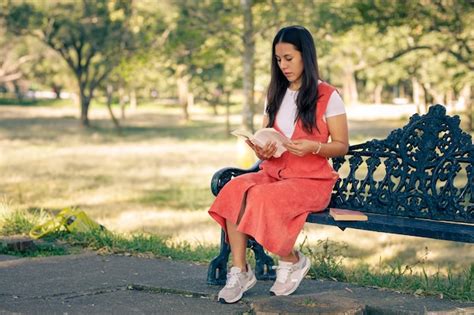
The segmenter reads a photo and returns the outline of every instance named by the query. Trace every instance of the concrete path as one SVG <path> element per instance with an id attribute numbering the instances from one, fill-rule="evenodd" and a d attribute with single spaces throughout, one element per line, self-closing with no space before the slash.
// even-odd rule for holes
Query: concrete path
<path id="1" fill-rule="evenodd" d="M 22 313 L 29 314 L 75 314 L 79 313 L 98 314 L 110 313 L 117 314 L 240 314 L 244 313 L 265 314 L 288 314 L 307 313 L 330 314 L 323 309 L 351 304 L 362 306 L 362 312 L 352 312 L 347 314 L 460 314 L 474 314 L 474 303 L 464 303 L 429 297 L 418 297 L 380 289 L 360 287 L 344 283 L 322 280 L 304 280 L 299 289 L 291 297 L 270 297 L 268 291 L 272 282 L 259 281 L 257 285 L 246 294 L 241 302 L 226 306 L 215 301 L 219 287 L 206 285 L 207 265 L 152 258 L 144 258 L 113 255 L 104 257 L 90 252 L 84 254 L 43 258 L 16 258 L 9 256 L 0 256 L 0 314 Z"/>

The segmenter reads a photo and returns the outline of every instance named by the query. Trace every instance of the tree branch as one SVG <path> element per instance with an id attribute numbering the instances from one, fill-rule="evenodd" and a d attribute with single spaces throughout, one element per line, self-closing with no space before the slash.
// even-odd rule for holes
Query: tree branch
<path id="1" fill-rule="evenodd" d="M 23 73 L 19 71 L 18 72 L 9 74 L 7 75 L 1 75 L 0 73 L 0 82 L 3 83 L 14 81 L 20 79 L 23 75 Z"/>
<path id="2" fill-rule="evenodd" d="M 474 71 L 474 65 L 470 63 L 469 64 L 469 60 L 466 60 L 460 53 L 456 52 L 451 49 L 447 49 L 446 51 L 453 56 L 461 63 L 467 67 L 470 71 Z"/>
<path id="3" fill-rule="evenodd" d="M 434 48 L 430 46 L 413 46 L 406 49 L 397 52 L 391 56 L 383 59 L 371 64 L 361 64 L 361 63 L 355 68 L 355 72 L 357 72 L 367 68 L 370 68 L 375 67 L 386 62 L 392 62 L 406 54 L 412 51 L 426 49 L 431 50 Z"/>
<path id="4" fill-rule="evenodd" d="M 33 55 L 26 55 L 19 58 L 18 58 L 17 62 L 10 64 L 5 65 L 4 63 L 0 69 L 3 68 L 3 73 L 6 73 L 11 72 L 18 69 L 21 65 L 25 63 L 35 59 L 37 57 Z"/>

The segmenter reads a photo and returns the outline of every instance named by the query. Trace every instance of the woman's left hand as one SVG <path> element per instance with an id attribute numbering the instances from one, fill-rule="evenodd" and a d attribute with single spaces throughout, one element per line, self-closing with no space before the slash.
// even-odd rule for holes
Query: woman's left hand
<path id="1" fill-rule="evenodd" d="M 305 139 L 299 139 L 297 140 L 292 140 L 292 142 L 285 145 L 284 145 L 290 153 L 294 154 L 298 156 L 303 156 L 314 151 L 317 147 L 317 142 Z"/>

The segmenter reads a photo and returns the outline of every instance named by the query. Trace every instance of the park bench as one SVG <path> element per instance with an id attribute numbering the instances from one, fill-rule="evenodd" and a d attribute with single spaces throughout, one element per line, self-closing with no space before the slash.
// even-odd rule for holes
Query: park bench
<path id="1" fill-rule="evenodd" d="M 458 116 L 448 116 L 444 106 L 438 104 L 430 107 L 428 113 L 422 116 L 415 114 L 411 117 L 408 124 L 402 128 L 393 130 L 385 140 L 371 140 L 364 143 L 350 146 L 346 156 L 331 158 L 334 169 L 339 172 L 341 178 L 335 184 L 329 207 L 340 208 L 362 211 L 368 216 L 368 221 L 335 221 L 329 214 L 328 210 L 310 214 L 306 222 L 337 226 L 342 230 L 350 228 L 470 243 L 474 243 L 474 205 L 473 188 L 474 184 L 473 155 L 474 151 L 471 136 L 460 129 L 460 120 Z M 207 280 L 209 284 L 225 284 L 230 249 L 222 231 L 220 254 L 212 260 L 209 266 Z M 273 260 L 255 240 L 250 239 L 247 246 L 254 250 L 256 262 L 255 272 L 258 279 L 274 279 Z M 211 190 L 215 196 L 224 185 L 234 177 L 259 170 L 258 163 L 249 169 L 224 168 L 214 174 L 211 184 Z"/>

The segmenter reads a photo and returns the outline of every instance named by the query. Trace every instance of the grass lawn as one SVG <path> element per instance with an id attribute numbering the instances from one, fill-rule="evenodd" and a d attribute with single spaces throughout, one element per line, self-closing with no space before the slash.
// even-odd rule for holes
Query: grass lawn
<path id="1" fill-rule="evenodd" d="M 65 207 L 79 207 L 110 230 L 126 238 L 132 235 L 147 235 L 166 240 L 166 244 L 186 244 L 183 248 L 197 252 L 203 248 L 208 248 L 207 255 L 212 257 L 219 242 L 220 230 L 207 214 L 207 209 L 213 199 L 209 189 L 210 178 L 218 168 L 237 164 L 240 147 L 234 138 L 226 137 L 224 116 L 212 116 L 209 110 L 196 106 L 191 111 L 192 122 L 181 122 L 179 109 L 167 106 L 147 106 L 127 112 L 126 119 L 121 121 L 123 129 L 120 135 L 113 128 L 105 108 L 101 106 L 92 107 L 90 115 L 93 128 L 85 129 L 80 126 L 77 117 L 80 109 L 72 106 L 15 106 L 1 105 L 0 110 L 0 206 L 0 228 L 5 228 L 5 219 L 18 210 L 24 214 L 53 213 Z M 331 256 L 346 267 L 367 266 L 380 271 L 385 269 L 407 273 L 424 272 L 430 275 L 460 274 L 470 269 L 474 259 L 474 245 L 354 230 L 341 231 L 335 227 L 307 224 L 297 242 L 309 250 L 321 247 L 322 241 L 329 239 Z M 403 126 L 406 122 L 399 119 L 387 121 L 350 121 L 351 145 L 373 137 L 383 138 L 393 129 Z M 233 127 L 237 127 L 240 120 L 239 115 L 232 115 L 231 122 Z M 2 229 L 0 234 L 15 233 Z M 367 273 L 360 279 L 368 279 Z M 199 258 L 206 261 L 206 255 Z"/>

